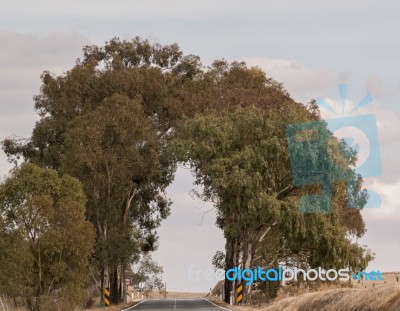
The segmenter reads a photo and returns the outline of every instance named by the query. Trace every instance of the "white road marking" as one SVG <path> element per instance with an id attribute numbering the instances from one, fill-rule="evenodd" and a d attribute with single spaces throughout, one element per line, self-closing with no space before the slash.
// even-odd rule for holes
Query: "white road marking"
<path id="1" fill-rule="evenodd" d="M 213 305 L 221 309 L 229 311 L 233 311 L 232 310 L 222 307 L 218 305 L 203 297 L 200 297 L 203 299 L 207 301 Z"/>
<path id="2" fill-rule="evenodd" d="M 143 300 L 134 306 L 121 310 L 122 311 L 126 311 L 134 308 L 148 300 L 150 299 L 146 299 L 144 300 Z"/>
<path id="3" fill-rule="evenodd" d="M 182 300 L 198 300 L 200 298 L 207 301 L 208 302 L 214 306 L 223 310 L 229 311 L 233 311 L 232 310 L 222 307 L 203 297 L 200 297 L 196 298 L 182 298 Z M 148 300 L 150 299 L 146 299 L 144 300 L 143 300 L 134 306 L 121 310 L 122 311 L 128 311 L 134 308 Z M 176 309 L 176 305 L 177 299 L 174 299 L 174 310 Z"/>

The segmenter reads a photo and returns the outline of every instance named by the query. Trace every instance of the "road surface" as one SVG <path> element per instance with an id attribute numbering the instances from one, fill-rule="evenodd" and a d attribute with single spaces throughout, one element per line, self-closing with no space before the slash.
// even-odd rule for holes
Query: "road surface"
<path id="1" fill-rule="evenodd" d="M 207 300 L 202 298 L 179 298 L 177 299 L 152 299 L 146 300 L 130 308 L 123 310 L 126 311 L 130 311 L 145 310 L 149 311 L 156 310 L 185 310 L 208 311 L 217 311 L 230 310 L 226 308 L 219 307 Z"/>

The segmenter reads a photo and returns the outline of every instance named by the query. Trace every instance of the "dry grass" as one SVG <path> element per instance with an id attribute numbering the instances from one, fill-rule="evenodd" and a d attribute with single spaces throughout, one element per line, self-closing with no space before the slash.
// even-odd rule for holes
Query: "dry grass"
<path id="1" fill-rule="evenodd" d="M 400 272 L 384 272 L 384 281 L 359 281 L 353 279 L 351 283 L 323 284 L 318 286 L 317 291 L 310 292 L 310 288 L 295 289 L 288 286 L 281 289 L 276 300 L 270 304 L 262 303 L 252 307 L 246 306 L 239 307 L 235 306 L 230 306 L 219 301 L 214 296 L 213 301 L 231 310 L 240 311 L 400 311 Z"/>
<path id="2" fill-rule="evenodd" d="M 393 286 L 400 285 L 400 273 L 398 272 L 385 272 L 384 275 L 384 281 L 367 281 L 361 280 L 362 281 L 352 280 L 352 283 L 353 287 L 358 288 L 362 288 L 367 289 L 379 287 L 384 286 L 389 286 L 387 285 Z"/>
<path id="3" fill-rule="evenodd" d="M 387 311 L 392 310 L 400 310 L 400 287 L 385 288 L 372 289 L 339 289 L 316 293 L 306 294 L 296 298 L 280 300 L 276 306 L 265 308 L 265 311 L 270 310 L 279 310 L 318 311 L 323 307 L 323 310 L 329 311 L 354 310 L 377 310 Z"/>
<path id="4" fill-rule="evenodd" d="M 2 297 L 0 297 L 0 311 L 26 311 L 28 310 L 22 307 L 16 308 L 13 305 L 12 301 L 9 300 L 9 299 Z"/>
<path id="5" fill-rule="evenodd" d="M 116 306 L 102 307 L 100 307 L 87 309 L 84 310 L 93 311 L 119 311 L 133 305 L 132 303 L 123 303 L 125 304 L 120 304 Z"/>
<path id="6" fill-rule="evenodd" d="M 268 306 L 255 308 L 245 307 L 235 308 L 235 310 L 250 311 L 322 311 L 320 310 L 329 311 L 400 311 L 400 286 L 382 286 L 377 288 L 367 289 L 359 289 L 355 288 L 341 289 L 335 289 L 324 291 L 309 293 L 294 297 L 282 299 Z"/>
<path id="7" fill-rule="evenodd" d="M 208 294 L 206 293 L 197 292 L 192 293 L 188 292 L 167 292 L 166 298 L 187 298 L 204 297 Z M 149 298 L 162 299 L 165 297 L 161 294 L 157 293 L 151 293 L 149 296 Z"/>

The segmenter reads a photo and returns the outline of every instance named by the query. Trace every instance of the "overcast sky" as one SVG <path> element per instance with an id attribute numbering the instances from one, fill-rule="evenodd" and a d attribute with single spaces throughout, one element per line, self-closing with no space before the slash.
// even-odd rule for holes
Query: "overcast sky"
<path id="1" fill-rule="evenodd" d="M 215 59 L 242 60 L 265 69 L 268 75 L 283 83 L 296 100 L 304 102 L 320 96 L 338 109 L 339 105 L 338 83 L 347 83 L 349 87 L 347 104 L 350 108 L 369 93 L 373 98 L 372 103 L 359 111 L 357 115 L 376 114 L 383 170 L 382 176 L 366 179 L 366 186 L 380 194 L 382 202 L 381 208 L 362 211 L 369 231 L 360 242 L 369 246 L 378 255 L 368 268 L 386 271 L 400 271 L 400 215 L 399 211 L 400 191 L 399 129 L 400 119 L 400 42 L 398 34 L 400 27 L 400 5 L 399 1 L 341 0 L 334 1 L 308 0 L 291 1 L 287 0 L 252 1 L 218 0 L 180 0 L 70 1 L 1 1 L 0 22 L 0 139 L 13 134 L 28 138 L 37 118 L 34 114 L 32 96 L 39 92 L 41 71 L 47 70 L 59 74 L 72 67 L 81 53 L 82 46 L 88 44 L 101 44 L 114 37 L 128 39 L 138 35 L 162 44 L 179 43 L 184 52 L 198 54 L 206 65 Z M 198 269 L 210 269 L 212 256 L 216 250 L 225 248 L 222 232 L 214 226 L 215 216 L 211 211 L 202 221 L 202 213 L 211 207 L 192 199 L 189 194 L 193 180 L 189 171 L 180 169 L 168 193 L 174 202 L 171 217 L 160 227 L 160 247 L 154 256 L 165 269 L 164 278 L 169 290 L 207 290 L 215 282 Z M 0 174 L 5 175 L 10 167 L 3 153 L 0 157 Z M 322 111 L 327 118 L 338 117 Z M 189 276 L 190 265 L 193 272 Z"/>

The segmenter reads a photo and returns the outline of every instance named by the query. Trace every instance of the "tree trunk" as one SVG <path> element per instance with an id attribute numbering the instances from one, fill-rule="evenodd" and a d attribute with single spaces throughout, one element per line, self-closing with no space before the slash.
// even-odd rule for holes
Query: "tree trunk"
<path id="1" fill-rule="evenodd" d="M 125 272 L 126 268 L 125 265 L 122 265 L 121 267 L 121 271 L 122 287 L 122 301 L 126 303 L 127 301 L 127 286 L 125 285 L 125 281 L 126 277 Z"/>
<path id="2" fill-rule="evenodd" d="M 227 271 L 232 268 L 234 267 L 234 247 L 235 241 L 232 239 L 227 238 L 226 247 L 225 269 Z M 224 297 L 225 295 L 224 300 L 226 303 L 230 303 L 230 297 L 232 289 L 232 281 L 228 280 L 229 279 L 225 278 L 224 287 L 224 292 L 225 290 Z"/>
<path id="3" fill-rule="evenodd" d="M 226 244 L 227 246 L 225 262 L 226 267 L 225 268 L 226 271 L 239 265 L 239 252 L 238 239 L 236 238 L 228 238 Z M 236 280 L 230 281 L 229 280 L 225 278 L 225 302 L 230 303 L 231 292 L 233 294 L 232 296 L 235 302 L 236 296 L 236 284 L 237 284 Z"/>
<path id="4" fill-rule="evenodd" d="M 117 264 L 113 264 L 110 268 L 110 299 L 112 304 L 118 304 L 119 302 L 119 289 L 118 268 Z"/>
<path id="5" fill-rule="evenodd" d="M 105 272 L 104 263 L 101 268 L 100 275 L 100 305 L 102 305 L 104 300 L 104 291 L 105 285 L 104 287 L 105 279 Z"/>
<path id="6" fill-rule="evenodd" d="M 246 252 L 246 254 L 243 259 L 243 269 L 250 268 L 248 269 L 254 270 L 256 267 L 253 266 L 253 264 L 255 253 L 256 248 L 255 243 L 246 243 L 247 245 L 245 249 L 242 251 Z M 244 288 L 243 292 L 245 297 L 246 297 L 246 302 L 250 303 L 251 301 L 251 293 L 252 285 L 248 286 L 246 286 L 245 282 L 243 282 L 243 286 Z"/>

